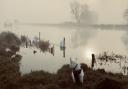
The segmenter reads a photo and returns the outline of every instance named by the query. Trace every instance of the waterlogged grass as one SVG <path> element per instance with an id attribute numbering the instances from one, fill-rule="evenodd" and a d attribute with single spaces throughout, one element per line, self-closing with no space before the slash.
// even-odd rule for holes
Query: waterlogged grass
<path id="1" fill-rule="evenodd" d="M 39 44 L 39 49 L 40 47 L 41 51 L 45 52 L 48 51 L 50 45 L 49 41 L 45 41 L 41 40 L 38 44 Z"/>

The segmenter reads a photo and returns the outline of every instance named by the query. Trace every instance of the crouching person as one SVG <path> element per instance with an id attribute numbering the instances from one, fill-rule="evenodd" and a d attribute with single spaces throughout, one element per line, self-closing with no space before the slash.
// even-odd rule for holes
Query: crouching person
<path id="1" fill-rule="evenodd" d="M 81 69 L 81 65 L 76 62 L 74 62 L 76 61 L 70 58 L 70 66 L 72 69 L 72 76 L 73 82 L 77 84 L 78 85 L 83 85 L 83 81 L 84 83 L 83 79 L 84 81 L 84 73 L 82 67 Z"/>

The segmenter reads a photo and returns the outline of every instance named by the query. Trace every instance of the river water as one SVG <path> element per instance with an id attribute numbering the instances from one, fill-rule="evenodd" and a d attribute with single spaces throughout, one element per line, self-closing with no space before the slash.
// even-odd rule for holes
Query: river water
<path id="1" fill-rule="evenodd" d="M 81 62 L 88 64 L 90 67 L 91 61 L 91 54 L 93 53 L 97 54 L 96 55 L 105 51 L 113 52 L 119 54 L 125 55 L 128 56 L 128 34 L 127 30 L 117 29 L 106 29 L 78 28 L 70 28 L 58 27 L 42 26 L 22 25 L 21 26 L 17 25 L 19 26 L 14 26 L 10 28 L 4 28 L 0 31 L 7 31 L 5 30 L 11 31 L 15 33 L 20 37 L 21 35 L 25 35 L 32 39 L 36 36 L 38 37 L 40 31 L 41 40 L 49 40 L 51 44 L 54 44 L 55 46 L 55 54 L 54 56 L 48 52 L 44 53 L 39 50 L 35 48 L 29 48 L 21 47 L 20 54 L 23 56 L 21 61 L 20 70 L 23 74 L 31 72 L 33 70 L 44 70 L 52 73 L 56 73 L 58 69 L 62 67 L 64 64 L 68 64 L 70 63 L 69 59 L 72 58 L 77 58 L 78 61 Z M 120 74 L 121 70 L 118 65 L 114 64 L 110 65 L 112 66 L 104 67 L 99 67 L 101 68 L 105 68 L 106 71 L 110 71 L 116 73 L 116 72 Z M 63 58 L 63 53 L 60 49 L 60 43 L 63 39 L 65 36 L 66 42 L 66 56 L 67 57 Z M 35 54 L 33 54 L 33 50 L 35 50 L 38 52 Z"/>

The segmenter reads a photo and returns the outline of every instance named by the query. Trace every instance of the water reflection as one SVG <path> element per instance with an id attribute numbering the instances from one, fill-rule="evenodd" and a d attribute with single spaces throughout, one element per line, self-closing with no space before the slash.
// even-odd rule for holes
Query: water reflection
<path id="1" fill-rule="evenodd" d="M 87 28 L 84 29 L 80 28 L 82 29 L 77 29 L 72 37 L 71 41 L 72 41 L 74 49 L 75 48 L 82 46 L 85 46 L 87 44 L 88 40 L 92 38 L 93 37 L 95 37 L 98 31 L 98 29 L 94 30 L 95 29 Z"/>
<path id="2" fill-rule="evenodd" d="M 122 37 L 122 41 L 124 44 L 127 51 L 128 51 L 128 31 L 125 31 L 125 32 Z"/>
<path id="3" fill-rule="evenodd" d="M 89 59 L 93 58 L 91 56 L 91 54 L 95 54 L 95 52 L 93 48 L 87 48 L 85 51 L 85 57 Z"/>

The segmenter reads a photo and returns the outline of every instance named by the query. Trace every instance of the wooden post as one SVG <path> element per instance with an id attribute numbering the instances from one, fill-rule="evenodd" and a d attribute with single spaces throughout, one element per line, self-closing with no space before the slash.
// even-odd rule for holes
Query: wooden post
<path id="1" fill-rule="evenodd" d="M 65 48 L 63 51 L 63 56 L 65 59 Z"/>
<path id="2" fill-rule="evenodd" d="M 26 48 L 28 48 L 28 42 L 26 40 Z"/>
<path id="3" fill-rule="evenodd" d="M 53 48 L 53 57 L 54 55 L 54 44 L 52 50 Z"/>
<path id="4" fill-rule="evenodd" d="M 66 50 L 65 43 L 65 36 L 64 39 L 64 43 L 63 52 L 63 56 L 65 59 L 65 48 Z"/>
<path id="5" fill-rule="evenodd" d="M 39 43 L 40 41 L 40 31 L 39 33 Z"/>
<path id="6" fill-rule="evenodd" d="M 32 46 L 32 44 L 31 40 L 29 40 L 30 46 Z"/>
<path id="7" fill-rule="evenodd" d="M 96 62 L 95 58 L 95 54 L 92 54 L 92 62 L 91 66 L 93 69 L 94 66 L 95 61 Z"/>
<path id="8" fill-rule="evenodd" d="M 50 52 L 54 57 L 54 44 L 53 47 L 50 48 Z"/>

